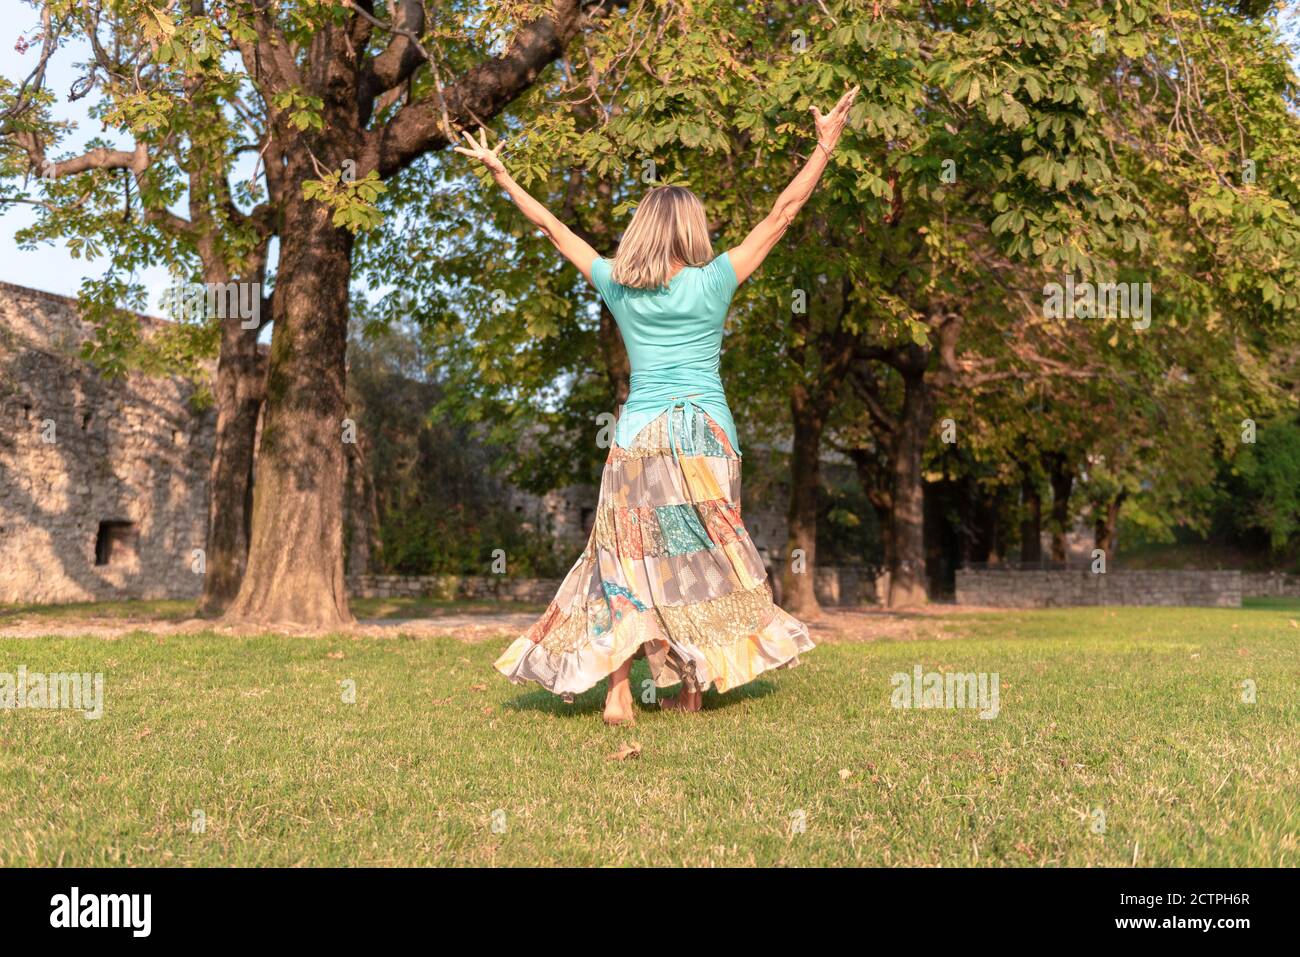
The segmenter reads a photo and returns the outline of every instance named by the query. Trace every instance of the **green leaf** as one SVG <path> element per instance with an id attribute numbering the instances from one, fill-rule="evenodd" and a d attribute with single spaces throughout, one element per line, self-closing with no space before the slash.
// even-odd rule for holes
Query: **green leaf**
<path id="1" fill-rule="evenodd" d="M 154 19 L 163 34 L 170 38 L 176 33 L 177 27 L 166 10 L 162 9 L 152 8 L 151 12 Z"/>

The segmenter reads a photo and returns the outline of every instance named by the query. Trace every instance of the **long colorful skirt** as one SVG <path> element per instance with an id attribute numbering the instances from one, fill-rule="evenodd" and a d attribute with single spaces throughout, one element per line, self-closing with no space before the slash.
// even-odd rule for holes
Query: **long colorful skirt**
<path id="1" fill-rule="evenodd" d="M 771 669 L 797 664 L 799 653 L 814 648 L 807 627 L 774 604 L 763 563 L 740 518 L 740 461 L 722 429 L 702 410 L 676 407 L 642 428 L 627 449 L 613 444 L 603 472 L 595 521 L 587 546 L 562 583 L 542 618 L 507 648 L 494 666 L 514 682 L 535 681 L 550 691 L 567 696 L 588 690 L 633 656 L 645 654 L 656 687 L 682 684 L 686 690 L 730 690 Z"/>

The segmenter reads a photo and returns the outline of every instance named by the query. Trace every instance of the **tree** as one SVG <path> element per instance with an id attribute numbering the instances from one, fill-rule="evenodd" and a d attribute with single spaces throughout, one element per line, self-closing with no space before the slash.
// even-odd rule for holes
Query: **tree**
<path id="1" fill-rule="evenodd" d="M 1027 314 L 1013 308 L 972 309 L 971 294 L 988 298 L 1001 283 L 1011 297 L 1028 293 L 1017 278 L 1079 273 L 1087 283 L 1146 279 L 1179 307 L 1159 314 L 1164 326 L 1149 337 L 1190 336 L 1196 344 L 1182 358 L 1259 346 L 1259 329 L 1281 330 L 1297 294 L 1297 226 L 1292 158 L 1300 138 L 1288 106 L 1295 84 L 1274 24 L 1245 15 L 1204 16 L 1197 3 L 1166 7 L 1136 2 L 1112 14 L 1088 3 L 1039 8 L 1007 3 L 967 6 L 895 5 L 875 20 L 860 6 L 845 4 L 826 56 L 863 84 L 868 111 L 856 142 L 882 158 L 873 163 L 888 189 L 878 191 L 869 248 L 878 250 L 873 286 L 908 324 L 884 327 L 864 352 L 871 359 L 894 363 L 921 344 L 930 357 L 908 365 L 918 391 L 971 362 L 998 357 L 997 337 Z M 1162 349 L 1136 345 L 1142 332 L 1114 314 L 1086 314 L 1111 350 L 1134 350 L 1139 362 L 1160 363 Z M 901 535 L 895 525 L 894 567 L 923 568 L 919 533 Z M 1235 176 L 1255 154 L 1268 155 L 1269 183 Z M 894 466 L 918 500 L 920 471 Z M 910 513 L 895 487 L 891 505 L 906 530 Z M 903 576 L 893 576 L 905 602 L 921 598 Z"/>
<path id="2" fill-rule="evenodd" d="M 149 62 L 137 23 L 112 7 L 50 3 L 42 5 L 38 52 L 31 75 L 10 94 L 0 122 L 4 135 L 0 161 L 11 185 L 36 172 L 39 197 L 18 186 L 0 202 L 34 202 L 40 218 L 18 238 L 27 245 L 66 238 L 72 255 L 109 260 L 105 278 L 82 285 L 82 315 L 98 325 L 87 357 L 112 376 L 130 362 L 197 376 L 215 341 L 218 353 L 213 392 L 217 413 L 201 611 L 219 613 L 238 591 L 246 555 L 254 439 L 264 391 L 265 364 L 256 335 L 270 314 L 269 299 L 263 299 L 271 233 L 265 204 L 245 215 L 233 199 L 227 181 L 240 150 L 227 147 L 238 137 L 226 111 L 233 100 L 229 87 L 193 76 L 170 80 L 165 66 Z M 63 42 L 78 36 L 88 41 L 92 57 L 74 89 L 74 98 L 100 92 L 108 120 L 120 127 L 156 131 L 161 123 L 158 97 L 171 93 L 188 107 L 170 116 L 165 135 L 143 135 L 129 152 L 95 140 L 84 153 L 56 161 L 48 155 L 64 131 L 48 118 L 47 67 Z M 132 277 L 137 267 L 167 263 L 178 284 L 170 313 L 181 325 L 161 342 L 143 342 L 132 314 L 117 307 L 127 302 L 154 309 Z M 196 279 L 216 296 L 191 297 L 186 285 Z M 188 207 L 188 218 L 171 210 L 182 198 Z"/>
<path id="3" fill-rule="evenodd" d="M 406 0 L 390 5 L 390 20 L 378 16 L 369 0 L 203 3 L 160 8 L 141 1 L 113 7 L 49 0 L 53 15 L 93 38 L 106 15 L 129 42 L 113 44 L 104 88 L 109 121 L 136 137 L 131 151 L 95 150 L 70 162 L 88 168 L 149 169 L 151 149 L 186 134 L 187 93 L 218 87 L 239 100 L 230 107 L 262 161 L 266 182 L 265 211 L 247 214 L 280 239 L 275 286 L 269 305 L 273 328 L 266 375 L 266 403 L 253 499 L 247 568 L 237 596 L 226 613 L 230 619 L 330 627 L 350 620 L 343 578 L 343 506 L 348 428 L 345 389 L 349 286 L 355 237 L 381 218 L 376 205 L 386 181 L 455 139 L 455 131 L 493 118 L 565 52 L 573 38 L 609 14 L 615 3 L 560 0 L 543 12 L 526 3 L 502 4 L 483 17 Z M 497 44 L 499 55 L 481 52 L 486 41 Z"/>
<path id="4" fill-rule="evenodd" d="M 520 122 L 538 133 L 512 160 L 557 197 L 573 167 L 613 178 L 612 195 L 626 203 L 648 161 L 659 181 L 686 183 L 705 198 L 719 247 L 737 242 L 792 172 L 808 142 L 805 110 L 857 82 L 865 91 L 826 178 L 792 234 L 736 298 L 723 362 L 731 400 L 743 419 L 769 413 L 774 385 L 789 399 L 792 441 L 791 545 L 814 557 L 818 452 L 828 422 L 844 428 L 845 381 L 858 393 L 850 408 L 871 410 L 890 485 L 874 497 L 890 509 L 891 604 L 924 601 L 923 466 L 938 403 L 944 394 L 999 375 L 1011 386 L 1074 376 L 1072 348 L 1009 354 L 1001 342 L 1046 307 L 1041 290 L 1063 272 L 1089 282 L 1154 282 L 1182 307 L 1159 314 L 1169 332 L 1198 332 L 1180 362 L 1230 344 L 1257 349 L 1243 316 L 1278 329 L 1295 284 L 1293 186 L 1285 159 L 1295 147 L 1295 124 L 1285 108 L 1293 83 L 1274 29 L 1253 10 L 1212 19 L 1199 17 L 1197 5 L 1126 4 L 1118 13 L 1085 3 L 1052 6 L 847 3 L 825 6 L 768 4 L 761 22 L 725 4 L 694 4 L 690 17 L 652 23 L 653 46 L 564 87 L 574 95 L 609 105 L 591 122 L 576 122 L 574 110 L 538 111 Z M 1068 416 L 1026 462 L 1031 503 L 1043 471 L 1057 477 L 1056 525 L 1063 524 L 1083 449 L 1068 440 Z M 1126 364 L 1141 335 L 1122 315 L 1087 317 L 1104 348 L 1088 351 L 1089 377 Z M 1229 182 L 1223 157 L 1235 130 L 1248 142 L 1269 142 L 1267 187 Z M 873 377 L 849 374 L 845 355 L 880 366 L 892 407 L 859 390 Z M 520 316 L 553 334 L 550 278 L 541 297 L 517 302 Z M 1139 348 L 1145 379 L 1170 370 L 1170 350 Z M 791 582 L 795 607 L 813 609 L 811 562 L 805 578 Z M 1228 289 L 1215 288 L 1215 257 L 1232 255 Z M 1248 120 L 1242 90 L 1260 98 L 1260 121 Z M 521 351 L 526 367 L 537 371 L 541 345 Z M 1217 100 L 1188 86 L 1197 82 L 1223 92 Z M 965 430 L 980 418 L 977 409 L 959 420 Z M 590 394 L 575 373 L 573 397 Z M 809 309 L 792 308 L 801 290 Z"/>

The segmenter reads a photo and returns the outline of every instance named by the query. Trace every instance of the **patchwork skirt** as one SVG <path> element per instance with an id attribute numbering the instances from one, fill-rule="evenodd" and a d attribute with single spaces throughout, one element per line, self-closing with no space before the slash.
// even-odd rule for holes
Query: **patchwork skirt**
<path id="1" fill-rule="evenodd" d="M 645 654 L 656 687 L 682 684 L 688 690 L 731 690 L 770 669 L 797 664 L 799 654 L 814 647 L 806 626 L 774 604 L 763 563 L 740 518 L 740 460 L 723 431 L 708 414 L 690 405 L 671 409 L 640 430 L 628 449 L 613 444 L 603 472 L 594 525 L 584 552 L 566 576 L 544 615 L 495 662 L 496 669 L 516 683 L 530 680 L 565 697 L 590 689 L 631 657 Z"/>

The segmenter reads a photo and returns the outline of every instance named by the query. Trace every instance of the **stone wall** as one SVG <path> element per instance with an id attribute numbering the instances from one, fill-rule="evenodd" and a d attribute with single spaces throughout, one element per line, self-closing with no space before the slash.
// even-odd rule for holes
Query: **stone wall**
<path id="1" fill-rule="evenodd" d="M 854 607 L 879 603 L 879 595 L 887 593 L 887 587 L 882 591 L 876 573 L 864 566 L 820 566 L 815 569 L 814 588 L 819 603 L 826 606 Z"/>
<path id="2" fill-rule="evenodd" d="M 1300 598 L 1300 575 L 1275 572 L 1242 572 L 1242 597 L 1279 597 Z"/>
<path id="3" fill-rule="evenodd" d="M 363 575 L 347 579 L 348 593 L 353 597 L 376 598 L 413 598 L 426 597 L 444 600 L 516 601 L 546 604 L 553 598 L 560 585 L 559 579 L 514 578 L 503 575 L 473 576 L 442 575 L 436 576 Z"/>
<path id="4" fill-rule="evenodd" d="M 427 597 L 445 600 L 513 601 L 546 604 L 553 598 L 561 583 L 558 579 L 513 578 L 505 575 L 471 576 L 440 575 L 436 576 L 362 575 L 347 579 L 348 592 L 353 597 L 376 598 L 412 598 Z M 817 568 L 815 584 L 819 601 L 825 605 L 860 605 L 875 601 L 874 579 L 863 569 L 847 566 Z"/>
<path id="5" fill-rule="evenodd" d="M 1195 606 L 1240 607 L 1243 591 L 1243 574 L 1239 571 L 1168 570 L 1113 570 L 1097 575 L 1087 568 L 1063 570 L 1024 570 L 958 569 L 956 573 L 956 599 L 958 604 L 1000 607 L 1028 607 L 1104 605 Z"/>
<path id="6" fill-rule="evenodd" d="M 206 533 L 207 479 L 213 449 L 214 414 L 192 407 L 193 385 L 180 378 L 158 378 L 134 374 L 108 382 L 78 356 L 90 330 L 80 321 L 74 299 L 0 283 L 0 602 L 50 603 L 125 598 L 194 597 L 202 581 L 191 569 L 193 549 L 203 547 Z"/>

